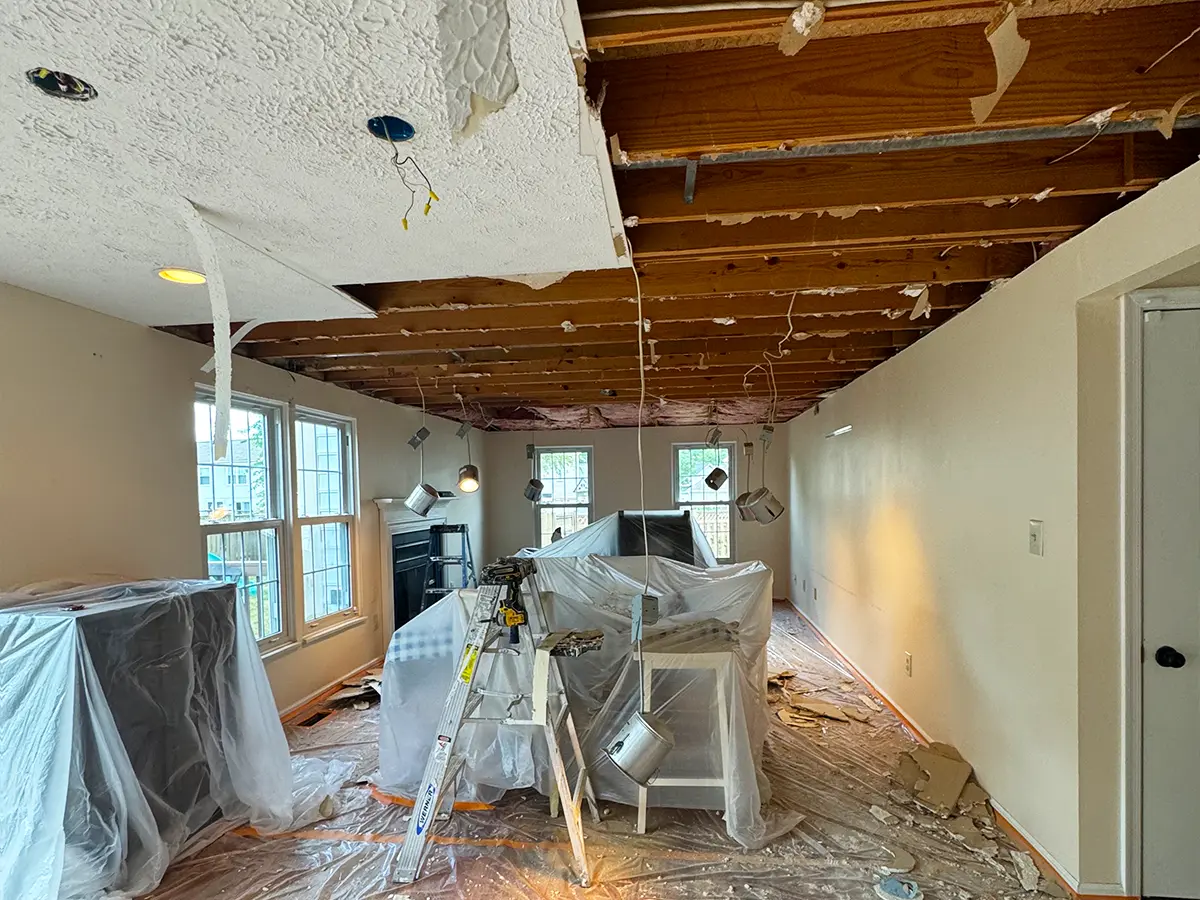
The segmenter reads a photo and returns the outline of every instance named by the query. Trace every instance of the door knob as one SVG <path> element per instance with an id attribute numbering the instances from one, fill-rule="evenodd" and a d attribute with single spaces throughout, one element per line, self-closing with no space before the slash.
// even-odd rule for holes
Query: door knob
<path id="1" fill-rule="evenodd" d="M 1173 647 L 1164 645 L 1158 648 L 1155 653 L 1155 660 L 1159 666 L 1167 668 L 1182 668 L 1186 662 L 1185 656 Z"/>

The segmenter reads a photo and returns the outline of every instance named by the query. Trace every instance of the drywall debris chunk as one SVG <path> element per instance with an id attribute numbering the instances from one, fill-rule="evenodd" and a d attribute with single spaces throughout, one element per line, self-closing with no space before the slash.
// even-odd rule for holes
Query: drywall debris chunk
<path id="1" fill-rule="evenodd" d="M 648 318 L 643 318 L 642 325 L 644 333 L 649 333 L 651 330 L 651 320 Z"/>
<path id="2" fill-rule="evenodd" d="M 623 223 L 624 227 L 629 228 L 634 228 L 638 226 L 639 222 L 639 217 L 635 215 L 632 215 L 624 218 Z"/>
<path id="3" fill-rule="evenodd" d="M 484 117 L 503 107 L 518 87 L 517 72 L 510 53 L 508 8 L 504 0 L 464 0 L 444 4 L 437 15 L 439 52 L 446 92 L 451 131 L 463 137 L 476 130 Z"/>
<path id="4" fill-rule="evenodd" d="M 716 317 L 712 319 L 713 323 L 720 325 L 728 326 L 736 324 L 736 318 L 732 317 Z"/>
<path id="5" fill-rule="evenodd" d="M 1175 124 L 1183 108 L 1190 102 L 1200 96 L 1200 91 L 1187 94 L 1180 98 L 1169 111 L 1156 110 L 1158 121 L 1155 128 L 1166 138 L 1170 139 L 1173 135 Z"/>
<path id="6" fill-rule="evenodd" d="M 776 715 L 784 724 L 794 728 L 810 728 L 819 727 L 819 723 L 812 718 L 801 715 L 794 711 L 785 707 L 777 710 Z"/>
<path id="7" fill-rule="evenodd" d="M 897 805 L 902 806 L 912 803 L 913 799 L 912 795 L 906 791 L 894 789 L 888 791 L 887 794 L 890 800 Z"/>
<path id="8" fill-rule="evenodd" d="M 1055 881 L 1049 878 L 1045 878 L 1041 889 L 1043 893 L 1055 898 L 1060 898 L 1060 900 L 1066 900 L 1069 896 L 1068 892 L 1059 884 Z"/>
<path id="9" fill-rule="evenodd" d="M 923 317 L 927 319 L 931 317 L 931 306 L 929 298 L 929 290 L 927 286 L 917 297 L 912 310 L 909 316 L 910 321 Z"/>
<path id="10" fill-rule="evenodd" d="M 848 706 L 841 707 L 841 711 L 850 718 L 861 723 L 866 723 L 870 721 L 870 713 L 856 707 Z"/>
<path id="11" fill-rule="evenodd" d="M 958 808 L 960 812 L 975 819 L 980 819 L 990 822 L 991 818 L 988 802 L 991 796 L 975 782 L 971 780 L 964 788 L 958 800 Z"/>
<path id="12" fill-rule="evenodd" d="M 1028 892 L 1035 892 L 1038 887 L 1040 873 L 1030 854 L 1023 851 L 1010 851 L 1010 856 L 1016 868 L 1017 876 L 1022 888 Z"/>
<path id="13" fill-rule="evenodd" d="M 967 849 L 989 858 L 994 858 L 999 852 L 998 844 L 981 833 L 971 818 L 964 816 L 951 819 L 946 826 L 954 838 L 962 842 Z"/>
<path id="14" fill-rule="evenodd" d="M 784 683 L 795 677 L 797 673 L 792 670 L 785 670 L 768 675 L 767 683 L 769 688 L 780 689 L 784 688 Z M 703 353 L 700 368 L 706 367 L 703 363 Z"/>
<path id="15" fill-rule="evenodd" d="M 915 858 L 909 853 L 903 849 L 898 847 L 885 846 L 884 849 L 890 854 L 891 858 L 889 862 L 885 863 L 879 867 L 880 871 L 886 874 L 904 874 L 912 871 L 916 864 Z"/>
<path id="16" fill-rule="evenodd" d="M 562 282 L 571 272 L 550 272 L 548 273 L 541 273 L 497 276 L 502 280 L 510 282 L 523 284 L 535 290 L 542 290 L 550 286 Z"/>
<path id="17" fill-rule="evenodd" d="M 918 748 L 907 753 L 923 773 L 924 786 L 914 785 L 918 791 L 917 799 L 928 808 L 947 815 L 956 808 L 958 799 L 972 771 L 970 764 L 965 762 L 953 747 L 934 744 L 927 748 Z"/>
<path id="18" fill-rule="evenodd" d="M 887 811 L 877 805 L 872 805 L 869 809 L 870 814 L 879 821 L 886 825 L 894 825 L 899 824 L 899 818 Z"/>
<path id="19" fill-rule="evenodd" d="M 869 695 L 863 694 L 859 694 L 858 697 L 861 703 L 869 709 L 875 712 L 883 712 L 883 706 L 879 702 Z"/>
<path id="20" fill-rule="evenodd" d="M 790 702 L 793 708 L 809 715 L 826 718 L 842 722 L 849 722 L 849 718 L 841 708 L 833 704 L 822 701 L 805 699 L 793 697 Z"/>
<path id="21" fill-rule="evenodd" d="M 1121 110 L 1128 106 L 1128 101 L 1105 109 L 1099 110 L 1070 124 L 1075 125 L 1091 125 L 1099 130 L 1107 126 L 1116 112 Z"/>
<path id="22" fill-rule="evenodd" d="M 1032 196 L 1031 199 L 1039 203 L 1049 197 L 1054 188 L 1052 187 L 1048 187 Z"/>
<path id="23" fill-rule="evenodd" d="M 569 320 L 564 320 L 561 324 L 562 329 L 567 333 L 573 333 L 577 331 L 577 327 Z"/>
<path id="24" fill-rule="evenodd" d="M 780 50 L 784 55 L 792 56 L 798 53 L 816 33 L 822 24 L 825 13 L 824 0 L 806 0 L 792 11 L 783 25 L 778 44 Z"/>
<path id="25" fill-rule="evenodd" d="M 915 792 L 917 781 L 925 781 L 925 774 L 909 753 L 903 753 L 900 757 L 897 771 L 895 775 L 897 781 L 910 793 Z"/>
<path id="26" fill-rule="evenodd" d="M 989 94 L 971 98 L 972 115 L 976 124 L 982 124 L 989 116 L 1024 64 L 1029 52 L 1030 42 L 1019 35 L 1017 27 L 1017 13 L 1015 7 L 1009 7 L 1000 22 L 990 29 L 987 38 L 995 59 L 997 88 Z"/>

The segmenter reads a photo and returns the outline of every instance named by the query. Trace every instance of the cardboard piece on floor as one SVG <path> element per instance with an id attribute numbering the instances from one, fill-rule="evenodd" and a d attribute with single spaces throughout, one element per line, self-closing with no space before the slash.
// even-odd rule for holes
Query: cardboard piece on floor
<path id="1" fill-rule="evenodd" d="M 962 759 L 957 750 L 947 745 L 934 744 L 927 748 L 918 748 L 907 753 L 924 773 L 925 785 L 913 785 L 918 790 L 917 799 L 929 808 L 948 814 L 956 809 L 959 796 L 972 772 L 972 767 Z"/>
<path id="2" fill-rule="evenodd" d="M 792 707 L 804 713 L 843 722 L 849 722 L 849 718 L 843 710 L 836 705 L 817 700 L 802 699 L 793 697 L 790 702 Z"/>

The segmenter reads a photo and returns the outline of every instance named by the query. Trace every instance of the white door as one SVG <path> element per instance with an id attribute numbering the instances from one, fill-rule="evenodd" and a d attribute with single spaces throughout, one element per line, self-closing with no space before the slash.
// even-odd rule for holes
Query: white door
<path id="1" fill-rule="evenodd" d="M 1200 898 L 1200 310 L 1145 311 L 1143 347 L 1143 786 L 1142 893 L 1147 897 Z"/>

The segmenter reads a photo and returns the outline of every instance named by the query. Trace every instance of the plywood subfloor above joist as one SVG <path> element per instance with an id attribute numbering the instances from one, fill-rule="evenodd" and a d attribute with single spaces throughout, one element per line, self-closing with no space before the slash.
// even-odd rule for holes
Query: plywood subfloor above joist
<path id="1" fill-rule="evenodd" d="M 970 99 L 991 92 L 996 86 L 995 64 L 983 28 L 975 24 L 813 41 L 795 56 L 784 56 L 774 47 L 752 47 L 593 63 L 588 68 L 589 89 L 595 97 L 604 85 L 603 123 L 608 134 L 618 136 L 621 149 L 633 160 L 926 134 L 959 133 L 976 129 Z M 1070 124 L 1103 109 L 1120 106 L 1119 119 L 1147 110 L 1170 109 L 1177 99 L 1195 89 L 1200 63 L 1200 41 L 1190 41 L 1148 72 L 1142 73 L 1159 55 L 1188 35 L 1200 20 L 1200 2 L 1185 2 L 1080 15 L 1022 19 L 1019 31 L 1031 44 L 1028 58 L 988 119 L 989 129 Z"/>
<path id="2" fill-rule="evenodd" d="M 748 3 L 745 8 L 646 15 L 620 14 L 624 11 L 651 6 L 660 8 L 692 4 L 690 0 L 681 3 L 639 0 L 585 0 L 580 5 L 583 12 L 588 48 L 595 59 L 609 60 L 745 46 L 776 45 L 789 10 L 756 8 Z M 875 2 L 829 8 L 812 39 L 826 39 L 969 25 L 986 25 L 996 16 L 996 3 L 991 0 L 908 0 L 904 2 Z M 1155 6 L 1187 0 L 1048 0 L 1022 7 L 1022 19 L 1070 15 L 1093 14 L 1108 10 Z"/>

